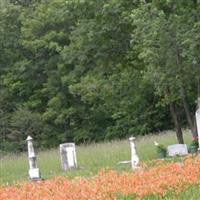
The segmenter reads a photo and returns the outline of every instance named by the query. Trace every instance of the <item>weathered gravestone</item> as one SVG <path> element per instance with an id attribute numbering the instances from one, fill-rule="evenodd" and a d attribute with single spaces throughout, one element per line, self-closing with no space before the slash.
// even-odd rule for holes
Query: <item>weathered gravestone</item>
<path id="1" fill-rule="evenodd" d="M 34 181 L 41 180 L 40 172 L 38 167 L 37 166 L 36 161 L 36 157 L 34 149 L 32 139 L 33 141 L 33 138 L 29 136 L 28 136 L 26 140 L 27 141 L 28 151 L 29 167 L 29 177 L 31 181 Z"/>
<path id="2" fill-rule="evenodd" d="M 196 118 L 197 129 L 198 137 L 199 149 L 198 147 L 199 154 L 200 152 L 200 96 L 198 99 L 198 108 L 195 114 Z"/>
<path id="3" fill-rule="evenodd" d="M 188 151 L 187 146 L 186 144 L 175 144 L 173 145 L 169 145 L 167 148 L 168 156 L 172 156 L 171 157 L 178 155 L 182 156 L 187 155 L 188 155 Z"/>
<path id="4" fill-rule="evenodd" d="M 131 137 L 129 138 L 131 149 L 131 163 L 132 169 L 136 169 L 139 168 L 139 158 L 136 151 L 136 147 L 134 142 L 135 138 L 136 137 Z"/>
<path id="5" fill-rule="evenodd" d="M 72 169 L 76 169 L 77 167 L 77 160 L 76 156 L 75 143 L 63 143 L 65 144 L 60 144 L 60 151 L 61 165 L 63 170 L 66 171 Z"/>

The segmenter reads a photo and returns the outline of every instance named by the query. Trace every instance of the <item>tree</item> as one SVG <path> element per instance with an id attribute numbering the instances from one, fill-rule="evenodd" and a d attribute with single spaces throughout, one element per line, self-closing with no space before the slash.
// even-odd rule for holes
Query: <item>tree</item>
<path id="1" fill-rule="evenodd" d="M 196 70 L 190 70 L 194 67 L 190 57 L 191 56 L 193 57 L 193 61 L 198 59 L 188 52 L 185 44 L 190 45 L 194 44 L 193 40 L 188 41 L 188 39 L 194 37 L 194 38 L 198 37 L 197 33 L 193 30 L 197 25 L 194 19 L 197 14 L 196 12 L 197 6 L 194 11 L 192 2 L 179 2 L 165 1 L 161 2 L 155 1 L 148 3 L 142 3 L 140 7 L 132 12 L 132 17 L 133 23 L 136 27 L 133 36 L 133 49 L 138 49 L 138 57 L 143 61 L 146 66 L 146 77 L 153 81 L 157 94 L 161 97 L 161 102 L 167 105 L 170 105 L 170 109 L 176 128 L 178 142 L 183 144 L 183 140 L 180 121 L 179 120 L 179 114 L 176 108 L 176 104 L 180 104 L 180 100 L 182 100 L 190 127 L 192 129 L 195 127 L 191 121 L 189 106 L 186 99 L 186 95 L 190 92 L 191 87 L 199 75 Z M 193 36 L 188 37 L 191 33 Z M 188 55 L 185 54 L 187 51 Z"/>
<path id="2" fill-rule="evenodd" d="M 17 139 L 24 140 L 27 134 L 32 134 L 39 140 L 38 147 L 43 148 L 50 148 L 67 141 L 86 142 L 117 138 L 123 138 L 129 135 L 141 135 L 164 130 L 172 128 L 172 120 L 175 123 L 179 143 L 183 143 L 182 131 L 181 127 L 187 123 L 195 135 L 196 133 L 192 117 L 195 109 L 196 94 L 200 71 L 199 37 L 200 27 L 199 1 L 188 1 L 181 0 L 177 2 L 170 0 L 161 1 L 155 0 L 150 1 L 114 0 L 91 1 L 69 0 L 31 0 L 27 1 L 21 0 L 10 1 L 2 0 L 0 4 L 0 34 L 0 94 L 0 132 L 4 142 L 4 148 L 11 149 Z M 24 150 L 24 143 L 18 143 L 18 150 Z M 172 117 L 170 121 L 170 110 Z"/>

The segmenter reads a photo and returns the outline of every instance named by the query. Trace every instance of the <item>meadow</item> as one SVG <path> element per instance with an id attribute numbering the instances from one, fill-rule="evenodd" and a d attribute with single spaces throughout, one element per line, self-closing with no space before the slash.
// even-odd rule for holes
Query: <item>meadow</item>
<path id="1" fill-rule="evenodd" d="M 83 178 L 89 178 L 93 179 L 93 177 L 105 177 L 105 181 L 109 176 L 113 177 L 114 175 L 109 175 L 105 174 L 113 171 L 117 173 L 131 173 L 131 169 L 130 164 L 118 164 L 119 161 L 130 160 L 130 148 L 128 139 L 125 140 L 108 142 L 86 145 L 77 146 L 77 157 L 79 168 L 76 170 L 65 172 L 61 171 L 59 152 L 58 148 L 46 151 L 37 152 L 37 163 L 42 175 L 42 178 L 46 180 L 54 180 L 54 177 L 65 177 L 71 181 Z M 0 185 L 12 185 L 16 182 L 23 182 L 28 180 L 27 176 L 28 172 L 28 165 L 27 154 L 24 153 L 19 155 L 6 155 L 1 158 L 0 173 Z M 169 131 L 156 135 L 150 135 L 137 138 L 136 143 L 138 154 L 142 164 L 146 167 L 154 167 L 154 161 L 156 161 L 156 150 L 153 142 L 155 141 L 167 145 L 176 143 L 176 138 L 174 132 Z M 200 194 L 199 186 L 195 184 L 191 184 L 190 187 L 176 195 L 176 199 L 197 199 Z M 166 195 L 161 197 L 156 195 L 151 195 L 143 199 L 172 199 L 174 193 L 167 193 Z M 183 158 L 174 158 L 172 159 L 166 159 L 165 163 L 170 167 L 165 169 L 170 171 L 171 166 L 169 165 L 177 162 L 183 162 Z M 191 141 L 191 135 L 188 131 L 184 131 L 184 139 L 188 145 Z M 123 196 L 118 196 L 118 199 L 135 199 L 132 195 Z M 102 174 L 100 173 L 103 169 L 107 172 Z"/>
<path id="2" fill-rule="evenodd" d="M 94 176 L 97 172 L 103 168 L 120 170 L 130 170 L 130 164 L 122 165 L 117 164 L 119 161 L 130 160 L 130 145 L 128 139 L 125 140 L 108 142 L 85 145 L 76 146 L 77 154 L 77 158 L 79 169 L 75 171 L 65 172 L 62 171 L 60 161 L 59 149 L 54 149 L 45 151 L 37 152 L 37 163 L 42 175 L 42 178 L 47 179 L 56 176 L 60 175 L 65 176 L 72 178 L 78 176 Z M 20 180 L 27 180 L 29 164 L 28 163 L 27 153 L 23 153 L 18 155 L 14 154 L 10 154 L 2 157 L 0 165 L 0 184 L 11 183 Z M 153 159 L 156 159 L 156 152 L 154 144 L 154 141 L 157 141 L 165 145 L 173 144 L 177 143 L 175 133 L 171 131 L 167 131 L 157 135 L 152 135 L 137 137 L 136 143 L 138 154 L 140 159 L 147 162 Z M 184 131 L 184 138 L 186 143 L 190 143 L 191 139 L 191 135 L 188 131 Z"/>

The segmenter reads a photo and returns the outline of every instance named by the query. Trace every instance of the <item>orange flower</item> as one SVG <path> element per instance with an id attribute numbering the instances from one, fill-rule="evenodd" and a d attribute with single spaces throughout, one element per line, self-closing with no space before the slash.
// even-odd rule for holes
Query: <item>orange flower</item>
<path id="1" fill-rule="evenodd" d="M 199 155 L 194 158 L 189 155 L 181 164 L 177 163 L 172 163 L 156 162 L 154 167 L 148 168 L 145 164 L 141 170 L 129 173 L 127 172 L 120 173 L 112 170 L 102 170 L 95 176 L 89 179 L 84 178 L 80 178 L 72 180 L 69 180 L 63 177 L 56 177 L 50 180 L 34 183 L 19 183 L 12 186 L 0 186 L 0 200 L 116 200 L 119 194 L 124 195 L 129 195 L 134 194 L 138 200 L 146 196 L 154 194 L 163 197 L 167 192 L 171 191 L 179 193 L 185 190 L 190 186 L 194 184 L 200 184 L 200 157 Z"/>

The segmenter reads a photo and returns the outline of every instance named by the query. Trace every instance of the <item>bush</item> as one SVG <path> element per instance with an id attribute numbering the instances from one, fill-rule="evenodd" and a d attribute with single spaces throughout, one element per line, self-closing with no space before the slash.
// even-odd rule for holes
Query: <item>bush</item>
<path id="1" fill-rule="evenodd" d="M 166 157 L 167 153 L 167 148 L 162 144 L 160 144 L 156 142 L 154 142 L 155 146 L 156 146 L 156 150 L 158 155 L 158 158 L 162 158 Z"/>

